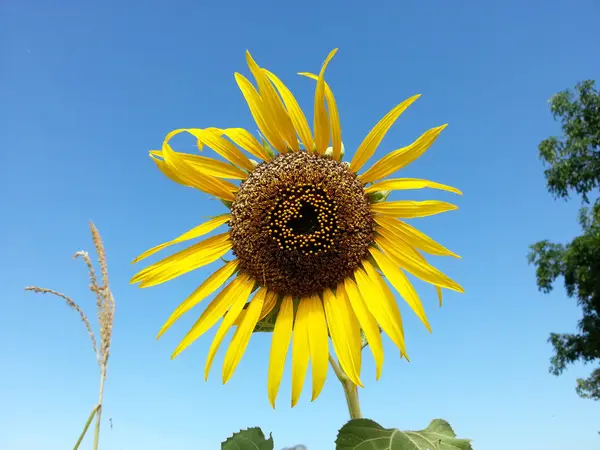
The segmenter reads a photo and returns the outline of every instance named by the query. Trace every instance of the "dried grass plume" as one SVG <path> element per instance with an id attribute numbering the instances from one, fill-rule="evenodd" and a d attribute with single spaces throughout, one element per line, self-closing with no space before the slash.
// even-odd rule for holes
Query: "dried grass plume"
<path id="1" fill-rule="evenodd" d="M 110 353 L 111 340 L 113 328 L 115 305 L 114 297 L 110 289 L 105 249 L 100 235 L 94 224 L 90 222 L 90 229 L 98 260 L 100 271 L 100 283 L 93 264 L 89 255 L 86 251 L 77 251 L 72 258 L 81 258 L 87 266 L 89 277 L 89 288 L 94 294 L 96 298 L 96 305 L 100 339 L 100 345 L 97 344 L 97 340 L 89 319 L 78 304 L 68 296 L 55 290 L 34 286 L 25 287 L 25 291 L 54 295 L 64 300 L 68 306 L 78 313 L 92 342 L 92 346 L 98 363 L 100 367 L 100 390 L 98 403 L 94 408 L 75 447 L 78 448 L 94 416 L 96 417 L 96 424 L 93 449 L 98 449 L 98 444 L 103 395 L 104 381 L 106 377 L 107 364 Z"/>

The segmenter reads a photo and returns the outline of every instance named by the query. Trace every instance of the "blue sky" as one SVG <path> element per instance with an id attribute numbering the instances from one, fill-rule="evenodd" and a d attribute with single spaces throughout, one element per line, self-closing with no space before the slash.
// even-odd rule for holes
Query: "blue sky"
<path id="1" fill-rule="evenodd" d="M 93 219 L 105 239 L 117 308 L 113 346 L 106 389 L 102 448 L 109 450 L 214 449 L 234 430 L 257 425 L 274 434 L 277 448 L 303 443 L 311 450 L 332 448 L 336 433 L 347 418 L 342 391 L 331 371 L 321 397 L 311 404 L 307 388 L 297 407 L 289 409 L 290 375 L 286 371 L 276 411 L 268 405 L 266 387 L 269 336 L 255 336 L 233 378 L 225 387 L 220 383 L 221 350 L 207 384 L 201 376 L 212 332 L 172 362 L 169 355 L 198 315 L 194 310 L 157 342 L 154 336 L 168 315 L 215 267 L 211 266 L 154 288 L 140 290 L 127 282 L 137 269 L 129 261 L 143 250 L 180 234 L 225 209 L 219 202 L 175 184 L 158 173 L 146 151 L 159 147 L 165 134 L 174 128 L 214 126 L 256 128 L 232 76 L 235 70 L 248 75 L 243 52 L 249 48 L 258 63 L 281 76 L 311 116 L 314 83 L 295 74 L 301 71 L 317 71 L 330 49 L 340 47 L 326 74 L 341 111 L 344 144 L 349 155 L 370 129 L 394 105 L 417 92 L 423 95 L 399 120 L 378 149 L 377 156 L 408 144 L 429 127 L 450 123 L 434 146 L 401 176 L 425 178 L 460 187 L 465 197 L 435 192 L 416 192 L 414 197 L 456 201 L 461 210 L 416 221 L 417 226 L 463 256 L 461 261 L 438 258 L 435 263 L 465 287 L 466 295 L 449 293 L 441 310 L 432 289 L 417 283 L 434 332 L 430 335 L 401 302 L 411 363 L 398 359 L 388 339 L 383 377 L 376 383 L 371 355 L 366 353 L 361 400 L 364 415 L 388 427 L 419 429 L 437 416 L 448 419 L 459 435 L 473 438 L 475 450 L 525 449 L 568 450 L 598 446 L 598 404 L 575 395 L 575 378 L 587 375 L 592 368 L 575 366 L 558 379 L 547 372 L 552 349 L 546 340 L 550 332 L 572 332 L 581 313 L 560 287 L 549 297 L 536 292 L 534 269 L 525 262 L 529 244 L 543 238 L 565 242 L 577 234 L 577 202 L 554 201 L 547 191 L 536 147 L 543 138 L 561 131 L 549 114 L 547 100 L 558 91 L 600 74 L 597 52 L 600 6 L 593 0 L 475 2 L 381 2 L 331 1 L 283 2 L 113 1 L 98 2 L 7 0 L 1 7 L 0 128 L 5 156 L 0 169 L 3 199 L 0 241 L 3 255 L 0 276 L 0 355 L 0 448 L 8 450 L 60 450 L 71 448 L 97 398 L 98 373 L 87 336 L 76 315 L 55 299 L 22 292 L 25 285 L 38 284 L 68 293 L 95 315 L 83 265 L 70 257 L 77 249 L 92 249 L 86 222 Z M 182 140 L 179 150 L 193 152 L 193 141 Z"/>

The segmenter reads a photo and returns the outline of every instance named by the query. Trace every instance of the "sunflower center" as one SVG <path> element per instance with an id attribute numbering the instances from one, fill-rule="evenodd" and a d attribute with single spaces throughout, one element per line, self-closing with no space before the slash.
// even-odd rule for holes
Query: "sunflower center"
<path id="1" fill-rule="evenodd" d="M 243 183 L 231 207 L 230 232 L 234 254 L 239 258 L 240 269 L 254 278 L 260 284 L 281 294 L 299 297 L 320 293 L 326 288 L 332 288 L 353 272 L 368 255 L 368 248 L 373 243 L 374 223 L 370 211 L 369 204 L 361 183 L 345 164 L 314 154 L 298 152 L 279 155 L 270 162 L 259 164 Z"/>
<path id="2" fill-rule="evenodd" d="M 315 231 L 321 229 L 322 221 L 321 221 L 316 208 L 312 203 L 305 203 L 300 206 L 298 211 L 287 223 L 287 228 L 295 235 L 310 235 Z"/>
<path id="3" fill-rule="evenodd" d="M 268 213 L 269 225 L 269 232 L 281 250 L 298 251 L 305 255 L 318 254 L 329 249 L 334 242 L 333 237 L 336 232 L 336 218 L 337 207 L 334 200 L 329 198 L 322 186 L 315 187 L 309 184 L 287 188 L 281 194 L 273 209 Z"/>

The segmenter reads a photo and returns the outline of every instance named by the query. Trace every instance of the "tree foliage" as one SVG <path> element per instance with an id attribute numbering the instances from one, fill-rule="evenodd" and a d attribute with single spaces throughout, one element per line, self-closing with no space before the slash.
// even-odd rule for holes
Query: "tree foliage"
<path id="1" fill-rule="evenodd" d="M 551 112 L 555 118 L 561 121 L 564 138 L 550 137 L 540 143 L 539 150 L 540 157 L 547 165 L 545 172 L 549 191 L 557 197 L 568 198 L 570 189 L 581 195 L 586 204 L 589 200 L 587 196 L 600 186 L 600 96 L 594 85 L 595 81 L 587 80 L 576 85 L 577 96 L 571 89 L 561 92 L 552 97 L 550 101 Z"/>
<path id="2" fill-rule="evenodd" d="M 550 292 L 556 279 L 562 276 L 568 297 L 575 298 L 582 311 L 582 318 L 578 324 L 578 332 L 573 334 L 551 333 L 549 340 L 556 352 L 552 358 L 550 372 L 556 375 L 561 374 L 569 364 L 579 361 L 586 363 L 600 363 L 600 200 L 597 195 L 600 184 L 600 94 L 594 87 L 594 82 L 589 80 L 576 85 L 575 92 L 568 90 L 559 93 L 550 100 L 551 111 L 555 119 L 560 119 L 564 138 L 550 137 L 539 144 L 540 157 L 547 166 L 545 172 L 548 189 L 555 197 L 567 199 L 571 190 L 580 195 L 585 204 L 590 204 L 590 196 L 597 197 L 593 207 L 582 207 L 579 220 L 583 233 L 567 244 L 553 243 L 546 240 L 535 243 L 530 247 L 529 262 L 536 266 L 537 286 L 544 293 Z M 582 397 L 600 400 L 600 367 L 586 379 L 577 380 L 577 393 Z"/>

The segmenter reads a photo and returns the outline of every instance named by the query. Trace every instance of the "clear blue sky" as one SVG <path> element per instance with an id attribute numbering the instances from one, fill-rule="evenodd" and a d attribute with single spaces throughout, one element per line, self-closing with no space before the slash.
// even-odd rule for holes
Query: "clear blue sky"
<path id="1" fill-rule="evenodd" d="M 198 315 L 194 310 L 157 342 L 154 336 L 170 312 L 214 267 L 209 267 L 155 288 L 141 290 L 127 283 L 134 272 L 131 259 L 149 247 L 169 239 L 224 210 L 220 203 L 165 179 L 147 156 L 171 129 L 183 127 L 255 127 L 232 75 L 236 70 L 246 74 L 245 49 L 285 81 L 311 115 L 314 83 L 295 74 L 300 71 L 316 71 L 332 47 L 341 48 L 326 72 L 341 109 L 343 139 L 349 155 L 377 120 L 397 103 L 416 93 L 424 94 L 395 125 L 378 151 L 378 156 L 412 142 L 423 130 L 448 122 L 449 126 L 425 156 L 402 173 L 460 187 L 465 195 L 458 200 L 442 192 L 415 193 L 415 197 L 458 201 L 461 210 L 417 221 L 420 228 L 463 256 L 462 261 L 439 259 L 434 262 L 465 287 L 466 295 L 448 293 L 443 309 L 438 309 L 434 290 L 418 284 L 434 331 L 430 336 L 402 303 L 411 364 L 398 360 L 389 340 L 382 379 L 375 383 L 372 357 L 366 355 L 362 412 L 387 427 L 418 429 L 437 416 L 449 420 L 459 435 L 473 438 L 476 450 L 534 450 L 572 450 L 599 446 L 599 404 L 576 397 L 574 380 L 592 369 L 576 366 L 558 378 L 547 373 L 552 350 L 546 340 L 550 332 L 572 332 L 581 314 L 572 300 L 567 299 L 561 286 L 549 297 L 536 292 L 534 269 L 525 262 L 529 244 L 545 238 L 564 242 L 577 234 L 577 202 L 555 202 L 547 192 L 536 147 L 541 139 L 561 131 L 549 114 L 547 100 L 556 92 L 599 74 L 600 6 L 595 0 L 464 2 L 353 1 L 259 2 L 142 1 L 55 2 L 7 0 L 0 7 L 0 129 L 3 139 L 0 298 L 0 448 L 7 450 L 63 450 L 71 447 L 97 397 L 98 373 L 87 336 L 76 315 L 55 299 L 22 292 L 24 285 L 38 284 L 69 293 L 94 316 L 94 302 L 88 292 L 85 267 L 70 257 L 77 249 L 92 249 L 86 222 L 94 220 L 106 241 L 117 312 L 106 392 L 102 448 L 106 450 L 215 449 L 233 430 L 258 425 L 274 434 L 277 448 L 303 443 L 311 450 L 332 449 L 337 430 L 347 418 L 342 391 L 331 371 L 321 398 L 312 404 L 306 389 L 297 408 L 289 409 L 290 375 L 286 372 L 276 411 L 268 405 L 266 387 L 269 336 L 255 336 L 233 379 L 224 387 L 220 381 L 221 351 L 208 384 L 201 377 L 212 332 L 172 362 L 168 357 Z M 191 140 L 178 149 L 193 152 Z"/>

